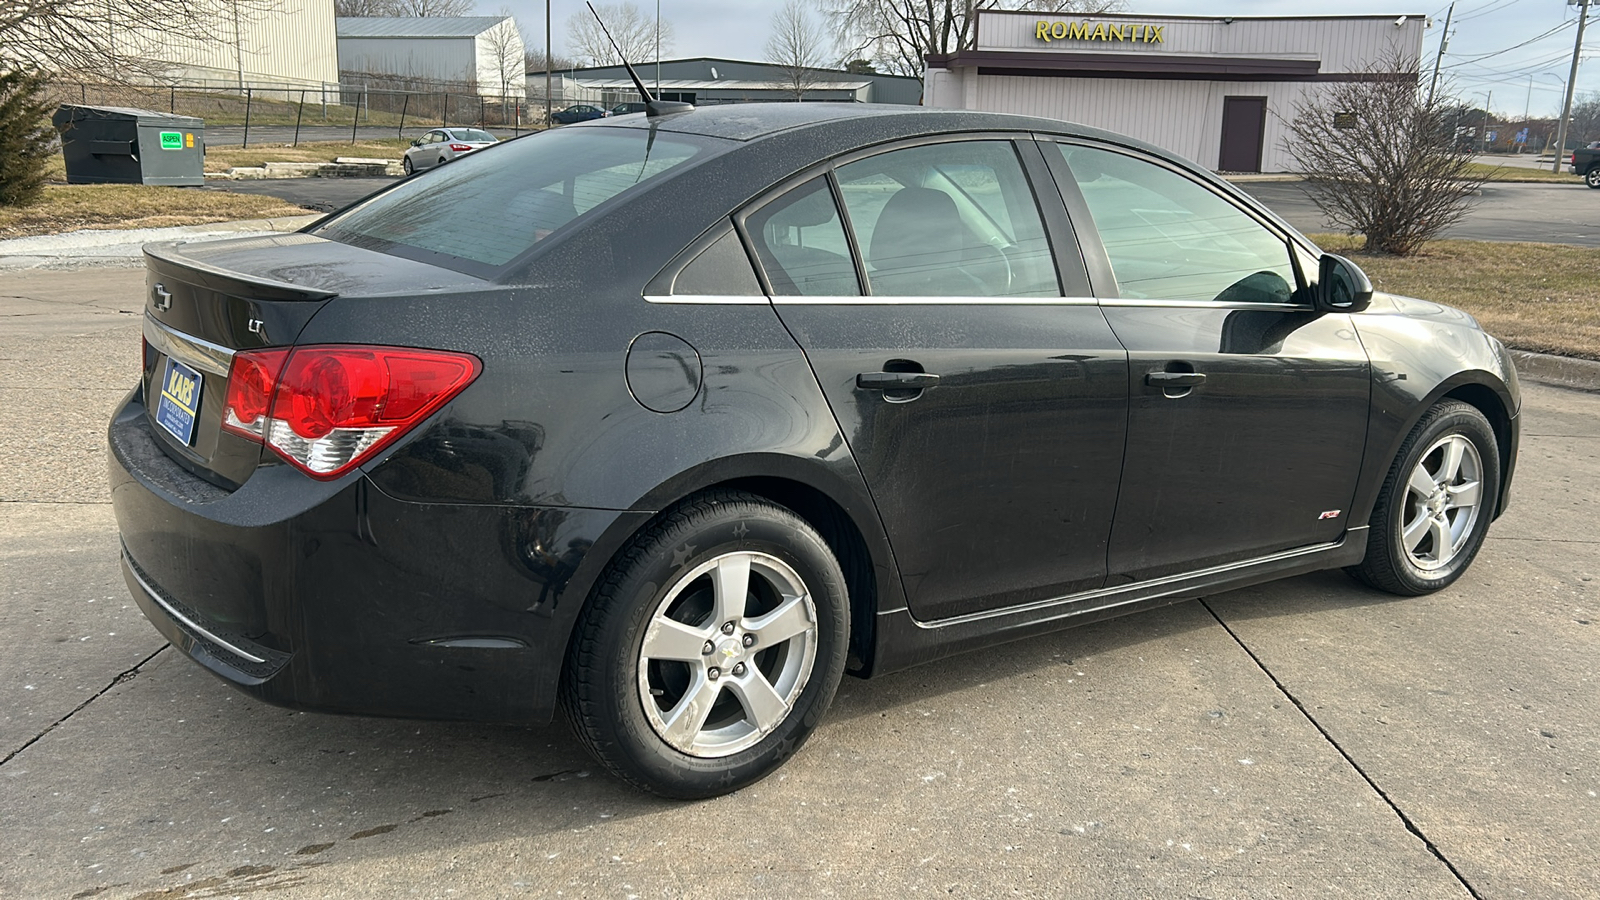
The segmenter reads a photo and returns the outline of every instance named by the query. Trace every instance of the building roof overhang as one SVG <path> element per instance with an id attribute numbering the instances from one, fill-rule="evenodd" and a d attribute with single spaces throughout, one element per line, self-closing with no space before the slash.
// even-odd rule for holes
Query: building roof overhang
<path id="1" fill-rule="evenodd" d="M 1308 58 L 1223 56 L 1187 56 L 1159 54 L 1019 51 L 1013 50 L 965 50 L 953 54 L 929 55 L 927 61 L 930 68 L 976 68 L 983 74 L 1109 77 L 1128 77 L 1160 79 L 1305 81 L 1326 79 L 1320 72 L 1320 60 Z"/>

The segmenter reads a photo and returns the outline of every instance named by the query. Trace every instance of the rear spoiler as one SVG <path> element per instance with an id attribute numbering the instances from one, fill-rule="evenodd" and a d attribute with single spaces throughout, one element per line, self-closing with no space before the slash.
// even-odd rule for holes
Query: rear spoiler
<path id="1" fill-rule="evenodd" d="M 142 249 L 150 269 L 161 274 L 205 287 L 223 294 L 275 301 L 324 301 L 338 296 L 338 292 L 299 285 L 284 281 L 222 268 L 199 260 L 184 251 L 185 242 L 146 243 Z M 236 242 L 230 242 L 230 251 L 246 249 Z M 195 247 L 204 247 L 206 243 L 199 243 Z"/>

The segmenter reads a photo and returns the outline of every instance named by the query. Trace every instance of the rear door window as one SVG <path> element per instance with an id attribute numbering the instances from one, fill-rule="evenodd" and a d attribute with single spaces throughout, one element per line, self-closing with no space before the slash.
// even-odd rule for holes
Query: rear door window
<path id="1" fill-rule="evenodd" d="M 795 188 L 752 213 L 745 221 L 746 231 L 776 296 L 858 296 L 860 291 L 853 259 L 841 220 L 826 179 L 818 177 Z"/>
<path id="2" fill-rule="evenodd" d="M 601 205 L 690 162 L 711 155 L 727 143 L 716 139 L 685 135 L 665 136 L 641 129 L 607 128 L 603 129 L 558 129 L 501 144 L 478 153 L 468 154 L 424 178 L 408 181 L 336 216 L 314 231 L 320 236 L 481 276 L 492 276 L 559 229 Z"/>

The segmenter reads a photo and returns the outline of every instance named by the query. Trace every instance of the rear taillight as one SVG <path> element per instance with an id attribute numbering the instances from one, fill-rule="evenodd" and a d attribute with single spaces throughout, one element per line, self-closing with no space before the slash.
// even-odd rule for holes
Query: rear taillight
<path id="1" fill-rule="evenodd" d="M 456 144 L 454 143 L 450 145 L 450 150 L 458 152 L 465 152 L 472 149 L 468 144 Z"/>
<path id="2" fill-rule="evenodd" d="M 447 403 L 476 378 L 482 368 L 478 358 L 467 354 L 395 347 L 326 345 L 236 353 L 230 373 L 224 428 L 267 445 L 287 461 L 316 478 L 332 479 L 363 463 Z"/>

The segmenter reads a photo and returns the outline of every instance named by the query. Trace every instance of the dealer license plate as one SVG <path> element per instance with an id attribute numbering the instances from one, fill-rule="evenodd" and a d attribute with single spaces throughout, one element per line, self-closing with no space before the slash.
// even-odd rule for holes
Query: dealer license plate
<path id="1" fill-rule="evenodd" d="M 192 443 L 196 418 L 203 384 L 202 376 L 193 369 L 174 359 L 168 358 L 155 417 L 158 424 L 187 446 Z"/>

